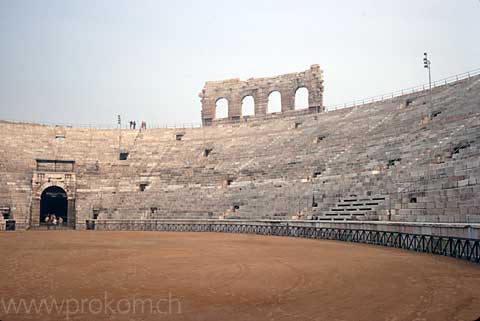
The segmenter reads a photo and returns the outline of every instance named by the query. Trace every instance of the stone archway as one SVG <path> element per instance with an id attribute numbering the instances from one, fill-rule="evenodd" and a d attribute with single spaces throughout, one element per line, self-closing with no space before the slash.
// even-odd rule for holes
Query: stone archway
<path id="1" fill-rule="evenodd" d="M 60 212 L 64 220 L 64 226 L 75 228 L 76 223 L 75 210 L 75 196 L 69 184 L 65 184 L 57 181 L 58 182 L 47 182 L 43 184 L 40 184 L 33 189 L 32 194 L 30 227 L 37 227 L 44 223 L 44 218 L 46 214 L 55 214 Z M 59 198 L 48 206 L 48 198 L 58 198 Z M 46 211 L 52 211 L 52 213 L 46 213 Z M 62 212 L 64 210 L 66 214 Z"/>
<path id="2" fill-rule="evenodd" d="M 50 186 L 43 191 L 41 195 L 40 202 L 40 224 L 44 223 L 47 215 L 54 215 L 58 219 L 62 219 L 64 225 L 68 225 L 69 221 L 68 212 L 68 205 L 67 194 L 65 190 L 60 187 L 56 186 Z"/>

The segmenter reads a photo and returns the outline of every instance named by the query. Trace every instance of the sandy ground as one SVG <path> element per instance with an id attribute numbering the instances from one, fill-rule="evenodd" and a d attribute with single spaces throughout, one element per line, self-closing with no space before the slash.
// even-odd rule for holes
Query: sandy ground
<path id="1" fill-rule="evenodd" d="M 341 320 L 396 321 L 404 320 L 427 321 L 473 321 L 480 317 L 480 266 L 454 259 L 387 248 L 338 242 L 263 236 L 204 233 L 127 232 L 52 231 L 0 233 L 0 321 L 40 320 L 127 320 L 207 320 L 211 321 L 286 320 L 314 320 L 337 321 Z"/>

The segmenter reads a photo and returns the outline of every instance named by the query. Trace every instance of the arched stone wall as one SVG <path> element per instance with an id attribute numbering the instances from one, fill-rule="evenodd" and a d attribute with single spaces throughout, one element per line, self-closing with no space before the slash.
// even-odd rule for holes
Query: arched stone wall
<path id="1" fill-rule="evenodd" d="M 240 119 L 242 116 L 242 99 L 246 96 L 253 96 L 255 104 L 255 116 L 260 115 L 265 115 L 267 111 L 268 97 L 271 92 L 276 91 L 280 91 L 282 102 L 282 112 L 290 111 L 295 109 L 295 94 L 298 88 L 305 87 L 309 93 L 309 109 L 316 112 L 320 112 L 324 110 L 323 103 L 323 72 L 318 65 L 312 65 L 310 69 L 302 72 L 288 74 L 267 78 L 251 78 L 245 81 L 238 79 L 234 79 L 219 81 L 207 81 L 199 95 L 202 103 L 202 121 L 203 125 L 211 125 L 215 118 L 216 101 L 220 98 L 225 98 L 229 101 L 228 112 L 228 118 L 232 120 Z"/>
<path id="2" fill-rule="evenodd" d="M 242 116 L 254 116 L 255 114 L 255 101 L 253 96 L 244 96 L 242 99 L 242 107 L 241 105 L 242 111 Z"/>
<path id="3" fill-rule="evenodd" d="M 39 172 L 35 171 L 32 178 L 32 191 L 31 196 L 30 219 L 30 227 L 35 227 L 40 225 L 40 206 L 42 193 L 48 188 L 54 186 L 60 187 L 66 192 L 67 196 L 68 212 L 67 211 L 68 221 L 68 225 L 73 228 L 76 222 L 75 207 L 76 191 L 76 179 L 74 173 Z"/>
<path id="4" fill-rule="evenodd" d="M 32 191 L 32 197 L 36 198 L 40 198 L 42 194 L 47 188 L 55 186 L 63 189 L 67 195 L 67 199 L 74 199 L 75 197 L 74 193 L 65 182 L 54 182 L 50 181 L 52 182 L 46 182 L 40 185 L 40 187 L 36 188 Z"/>

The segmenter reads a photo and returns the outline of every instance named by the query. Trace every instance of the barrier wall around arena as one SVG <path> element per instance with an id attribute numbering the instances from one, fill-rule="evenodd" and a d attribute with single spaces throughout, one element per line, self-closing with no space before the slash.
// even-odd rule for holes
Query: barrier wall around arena
<path id="1" fill-rule="evenodd" d="M 304 221 L 281 221 L 211 220 L 89 220 L 86 225 L 87 229 L 102 231 L 167 231 L 190 232 L 211 232 L 240 233 L 264 235 L 297 237 L 317 239 L 335 240 L 384 246 L 453 257 L 480 263 L 480 224 L 449 224 L 415 223 L 365 222 L 331 223 L 324 223 Z"/>

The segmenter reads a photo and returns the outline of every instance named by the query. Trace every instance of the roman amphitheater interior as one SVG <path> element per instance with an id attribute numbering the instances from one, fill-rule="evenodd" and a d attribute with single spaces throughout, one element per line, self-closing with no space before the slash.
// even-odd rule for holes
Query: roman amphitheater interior
<path id="1" fill-rule="evenodd" d="M 274 77 L 207 81 L 199 94 L 201 105 L 201 125 L 133 129 L 123 125 L 109 128 L 0 121 L 0 235 L 0 304 L 0 320 L 60 320 L 82 320 L 158 320 L 158 303 L 173 295 L 181 313 L 168 313 L 169 320 L 249 320 L 474 321 L 479 316 L 480 254 L 480 73 L 468 73 L 428 85 L 341 106 L 324 106 L 324 75 L 319 65 L 313 65 L 307 70 Z M 10 298 L 8 308 L 23 300 L 67 300 L 66 312 L 9 312 L 3 298 Z M 158 299 L 155 312 L 122 310 L 129 298 Z M 92 312 L 91 302 L 105 296 L 117 301 L 117 313 Z M 299 88 L 308 91 L 308 104 L 302 109 L 296 108 L 295 96 Z M 278 94 L 280 105 L 273 113 L 268 101 L 273 92 Z M 242 106 L 246 96 L 254 103 L 248 116 Z M 229 102 L 223 118 L 218 117 L 220 100 Z M 57 226 L 46 220 L 52 213 L 64 221 Z M 73 315 L 68 302 L 77 304 Z M 84 311 L 84 297 L 90 305 Z"/>
<path id="2" fill-rule="evenodd" d="M 250 79 L 244 82 L 235 79 L 221 82 L 207 82 L 201 93 L 203 126 L 198 128 L 163 128 L 143 130 L 81 128 L 23 123 L 1 122 L 0 203 L 3 213 L 3 227 L 6 220 L 14 220 L 17 229 L 36 228 L 42 222 L 40 207 L 44 191 L 57 187 L 68 204 L 64 209 L 69 226 L 84 230 L 88 219 L 214 219 L 348 221 L 432 222 L 439 223 L 480 223 L 479 102 L 480 78 L 474 77 L 434 88 L 430 97 L 428 90 L 418 92 L 359 106 L 326 111 L 322 103 L 323 75 L 317 64 L 307 71 L 273 78 Z M 309 109 L 294 110 L 294 93 L 299 86 L 309 89 Z M 282 113 L 267 114 L 268 94 L 275 90 L 281 91 Z M 228 119 L 214 119 L 215 101 L 226 96 L 229 101 Z M 255 103 L 255 115 L 242 117 L 240 101 L 246 95 L 253 95 Z"/>

